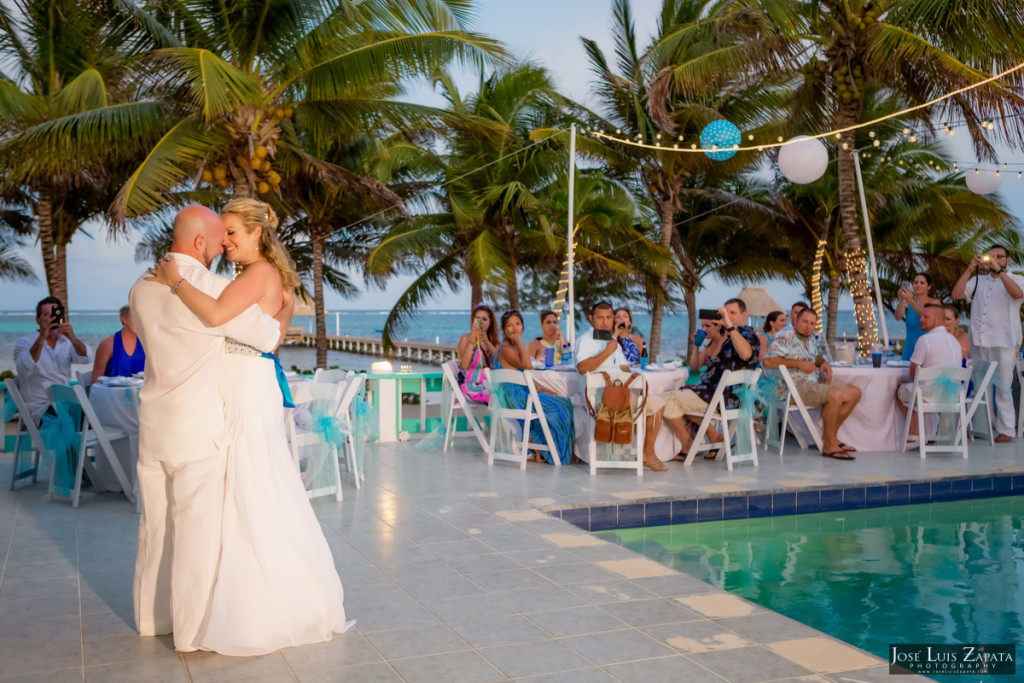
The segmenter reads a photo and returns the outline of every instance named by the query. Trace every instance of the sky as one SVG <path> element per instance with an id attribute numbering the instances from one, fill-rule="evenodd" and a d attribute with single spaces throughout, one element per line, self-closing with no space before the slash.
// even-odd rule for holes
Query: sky
<path id="1" fill-rule="evenodd" d="M 595 105 L 588 92 L 592 79 L 579 36 L 596 39 L 609 56 L 614 52 L 610 27 L 610 2 L 603 0 L 477 0 L 478 12 L 473 28 L 502 41 L 515 56 L 540 62 L 550 70 L 560 91 L 584 104 Z M 126 302 L 128 290 L 146 266 L 135 262 L 133 235 L 111 242 L 103 225 L 94 222 L 86 227 L 92 239 L 79 232 L 68 249 L 68 272 L 69 308 L 81 310 L 115 310 Z M 362 283 L 362 277 L 357 274 L 351 279 L 360 284 L 360 294 L 346 299 L 328 290 L 325 297 L 328 310 L 365 309 L 388 310 L 412 279 L 405 277 L 392 279 L 383 290 Z M 38 245 L 28 244 L 20 251 L 29 260 L 40 280 L 37 284 L 3 282 L 0 286 L 0 310 L 28 310 L 47 294 Z M 646 45 L 648 36 L 654 32 L 660 0 L 632 0 L 640 46 Z M 722 285 L 712 278 L 698 295 L 698 302 L 709 306 L 735 295 L 740 287 Z M 1024 182 L 1008 175 L 1002 191 L 1017 216 L 1024 216 Z M 441 292 L 426 307 L 445 309 L 468 308 L 470 303 L 468 290 L 451 293 Z M 773 282 L 766 285 L 774 298 L 784 305 L 803 298 L 800 288 L 785 283 Z M 442 105 L 441 99 L 426 86 L 410 88 L 409 99 L 427 104 Z M 951 140 L 957 159 L 962 162 L 974 158 L 965 134 Z M 461 90 L 472 89 L 475 80 L 471 74 L 465 73 L 458 79 Z"/>

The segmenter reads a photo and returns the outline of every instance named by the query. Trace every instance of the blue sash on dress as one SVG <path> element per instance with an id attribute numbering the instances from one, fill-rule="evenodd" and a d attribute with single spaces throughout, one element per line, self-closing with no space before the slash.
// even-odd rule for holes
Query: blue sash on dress
<path id="1" fill-rule="evenodd" d="M 264 352 L 261 357 L 272 360 L 274 363 L 276 378 L 282 394 L 283 400 L 283 406 L 286 408 L 295 408 L 288 383 L 278 357 L 274 353 Z"/>

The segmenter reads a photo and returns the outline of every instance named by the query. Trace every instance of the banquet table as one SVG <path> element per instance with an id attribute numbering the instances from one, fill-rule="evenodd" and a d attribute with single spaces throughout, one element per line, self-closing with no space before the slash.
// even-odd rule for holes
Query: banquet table
<path id="1" fill-rule="evenodd" d="M 123 430 L 128 433 L 129 439 L 112 442 L 112 448 L 132 486 L 132 490 L 128 496 L 133 502 L 137 500 L 138 488 L 136 465 L 138 460 L 139 444 L 138 392 L 143 382 L 139 380 L 132 386 L 109 386 L 100 381 L 92 385 L 89 395 L 90 402 L 101 424 L 106 428 Z M 102 458 L 97 458 L 97 472 L 101 482 L 93 482 L 107 491 L 121 491 L 121 486 L 109 464 Z"/>
<path id="2" fill-rule="evenodd" d="M 900 384 L 911 381 L 909 366 L 875 368 L 869 365 L 833 366 L 833 385 L 839 387 L 851 385 L 860 389 L 862 393 L 861 399 L 848 419 L 839 429 L 839 437 L 841 441 L 863 451 L 887 451 L 900 450 L 904 422 L 897 409 L 896 402 L 896 392 Z"/>
<path id="3" fill-rule="evenodd" d="M 537 388 L 544 389 L 556 395 L 570 398 L 573 404 L 574 426 L 576 433 L 575 443 L 578 449 L 583 448 L 593 437 L 592 419 L 589 414 L 581 390 L 581 375 L 572 367 L 563 369 L 554 369 L 534 370 L 532 374 Z M 685 368 L 660 368 L 646 370 L 641 373 L 647 382 L 649 397 L 677 389 L 685 384 L 690 372 Z M 670 460 L 682 449 L 682 444 L 667 427 L 662 426 L 655 444 L 655 453 L 662 462 Z"/>

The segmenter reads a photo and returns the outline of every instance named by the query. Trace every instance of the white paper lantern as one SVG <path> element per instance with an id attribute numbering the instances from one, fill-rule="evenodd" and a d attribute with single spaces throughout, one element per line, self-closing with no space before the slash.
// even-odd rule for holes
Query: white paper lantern
<path id="1" fill-rule="evenodd" d="M 1001 175 L 996 175 L 997 169 L 991 165 L 979 165 L 974 168 L 966 171 L 965 176 L 966 183 L 969 189 L 973 192 L 980 195 L 985 195 L 993 193 L 1000 187 L 1002 180 Z"/>
<path id="2" fill-rule="evenodd" d="M 782 146 L 779 151 L 778 160 L 778 165 L 782 174 L 793 183 L 804 184 L 813 182 L 821 178 L 827 168 L 829 161 L 828 152 L 825 146 L 819 139 L 806 136 L 798 136 L 792 139 L 799 141 Z"/>

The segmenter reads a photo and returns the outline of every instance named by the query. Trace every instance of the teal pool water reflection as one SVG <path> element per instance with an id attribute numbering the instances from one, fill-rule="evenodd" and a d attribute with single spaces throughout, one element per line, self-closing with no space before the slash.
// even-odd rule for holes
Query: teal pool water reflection
<path id="1" fill-rule="evenodd" d="M 977 500 L 598 532 L 600 536 L 691 575 L 885 658 L 891 643 L 1024 643 L 1024 496 Z M 1018 665 L 1017 676 L 986 676 L 993 681 L 1024 680 L 1024 668 Z M 978 680 L 978 676 L 956 677 L 962 680 Z"/>

